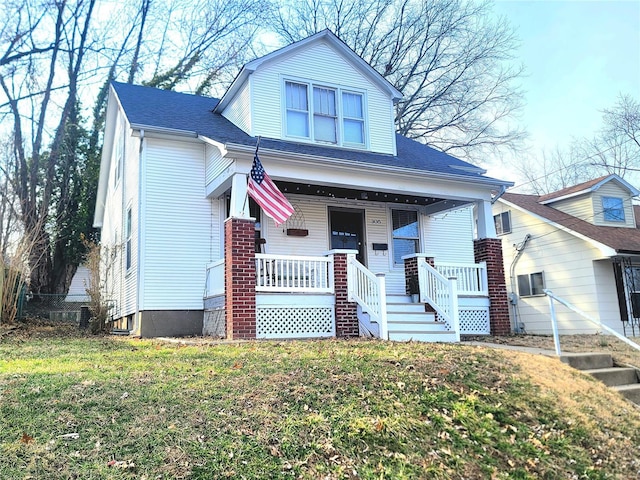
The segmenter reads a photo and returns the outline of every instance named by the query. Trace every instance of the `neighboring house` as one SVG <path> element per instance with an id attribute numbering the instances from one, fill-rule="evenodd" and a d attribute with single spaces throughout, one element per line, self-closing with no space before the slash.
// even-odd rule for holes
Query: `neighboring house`
<path id="1" fill-rule="evenodd" d="M 505 274 L 510 295 L 512 320 L 515 330 L 543 334 L 551 333 L 550 305 L 542 289 L 548 289 L 597 321 L 628 335 L 639 335 L 638 322 L 640 315 L 640 236 L 638 210 L 631 202 L 640 192 L 617 175 L 609 175 L 543 196 L 505 193 L 494 205 L 494 216 L 497 232 L 503 240 Z M 566 307 L 557 305 L 560 333 L 590 333 L 598 331 L 597 327 Z"/>
<path id="2" fill-rule="evenodd" d="M 486 177 L 482 169 L 394 133 L 394 105 L 403 95 L 329 31 L 324 31 L 246 64 L 221 100 L 119 83 L 110 87 L 97 203 L 94 224 L 102 229 L 102 243 L 112 251 L 106 296 L 114 300 L 117 325 L 143 336 L 195 334 L 204 332 L 235 338 L 274 338 L 348 336 L 364 332 L 390 339 L 456 340 L 461 333 L 509 332 L 508 308 L 499 240 L 495 234 L 491 208 L 491 191 L 502 191 L 512 183 Z M 286 223 L 278 227 L 247 196 L 247 180 L 259 137 L 261 163 L 296 210 Z M 420 286 L 420 304 L 404 305 L 413 284 Z"/>
<path id="3" fill-rule="evenodd" d="M 80 264 L 77 268 L 69 287 L 65 301 L 68 302 L 87 302 L 89 299 L 86 290 L 90 280 L 90 271 L 84 264 Z"/>

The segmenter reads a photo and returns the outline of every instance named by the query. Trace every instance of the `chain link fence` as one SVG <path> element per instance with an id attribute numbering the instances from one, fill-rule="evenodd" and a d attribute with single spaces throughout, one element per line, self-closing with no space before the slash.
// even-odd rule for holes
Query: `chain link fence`
<path id="1" fill-rule="evenodd" d="M 33 296 L 26 301 L 23 308 L 23 317 L 34 317 L 47 319 L 51 321 L 55 321 L 80 324 L 81 320 L 88 320 L 89 310 L 89 299 L 88 295 L 41 294 Z"/>

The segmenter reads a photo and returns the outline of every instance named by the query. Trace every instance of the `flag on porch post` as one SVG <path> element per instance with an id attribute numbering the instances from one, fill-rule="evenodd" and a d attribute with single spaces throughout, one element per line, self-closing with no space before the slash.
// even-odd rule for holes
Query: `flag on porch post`
<path id="1" fill-rule="evenodd" d="M 264 169 L 259 159 L 256 148 L 256 153 L 254 157 L 253 163 L 248 182 L 248 193 L 262 209 L 265 214 L 272 218 L 277 226 L 285 222 L 294 212 L 294 208 L 270 178 Z"/>

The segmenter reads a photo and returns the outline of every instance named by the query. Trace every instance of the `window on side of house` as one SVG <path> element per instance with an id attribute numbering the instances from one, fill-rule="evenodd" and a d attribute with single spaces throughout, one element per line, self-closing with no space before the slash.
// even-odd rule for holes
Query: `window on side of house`
<path id="1" fill-rule="evenodd" d="M 114 142 L 115 143 L 114 160 L 115 165 L 114 168 L 114 187 L 119 181 L 121 176 L 121 172 L 123 164 L 124 147 L 124 143 L 123 130 L 120 123 L 117 124 Z"/>
<path id="2" fill-rule="evenodd" d="M 614 222 L 625 222 L 625 215 L 623 202 L 622 198 L 616 197 L 602 197 L 602 204 L 604 220 Z"/>
<path id="3" fill-rule="evenodd" d="M 132 214 L 131 207 L 127 208 L 126 218 L 125 233 L 126 237 L 125 244 L 125 262 L 126 270 L 129 270 L 131 268 L 132 260 L 132 254 L 131 250 L 132 244 Z"/>
<path id="4" fill-rule="evenodd" d="M 544 279 L 543 272 L 536 272 L 531 274 L 521 275 L 517 275 L 518 291 L 521 297 L 544 295 Z"/>
<path id="5" fill-rule="evenodd" d="M 510 211 L 506 211 L 501 213 L 494 216 L 494 221 L 497 235 L 499 235 L 511 233 L 511 226 Z"/>
<path id="6" fill-rule="evenodd" d="M 393 248 L 394 264 L 403 264 L 402 256 L 418 253 L 419 249 L 419 237 L 418 212 L 414 210 L 392 210 L 392 226 Z"/>

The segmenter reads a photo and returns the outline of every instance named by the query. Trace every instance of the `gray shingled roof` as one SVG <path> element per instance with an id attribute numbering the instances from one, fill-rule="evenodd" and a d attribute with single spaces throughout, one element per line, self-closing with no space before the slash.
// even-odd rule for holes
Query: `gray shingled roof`
<path id="1" fill-rule="evenodd" d="M 113 82 L 113 87 L 129 121 L 135 127 L 157 128 L 196 133 L 224 144 L 232 144 L 255 146 L 256 138 L 247 134 L 220 115 L 212 112 L 219 100 L 214 98 L 193 95 L 117 82 Z M 495 180 L 496 185 L 512 185 L 511 182 L 494 179 L 483 175 L 482 170 L 468 163 L 403 136 L 396 134 L 397 156 L 312 145 L 273 139 L 261 138 L 261 148 L 279 151 L 347 160 L 365 164 L 400 167 L 466 178 L 470 180 L 481 179 L 488 181 Z"/>

